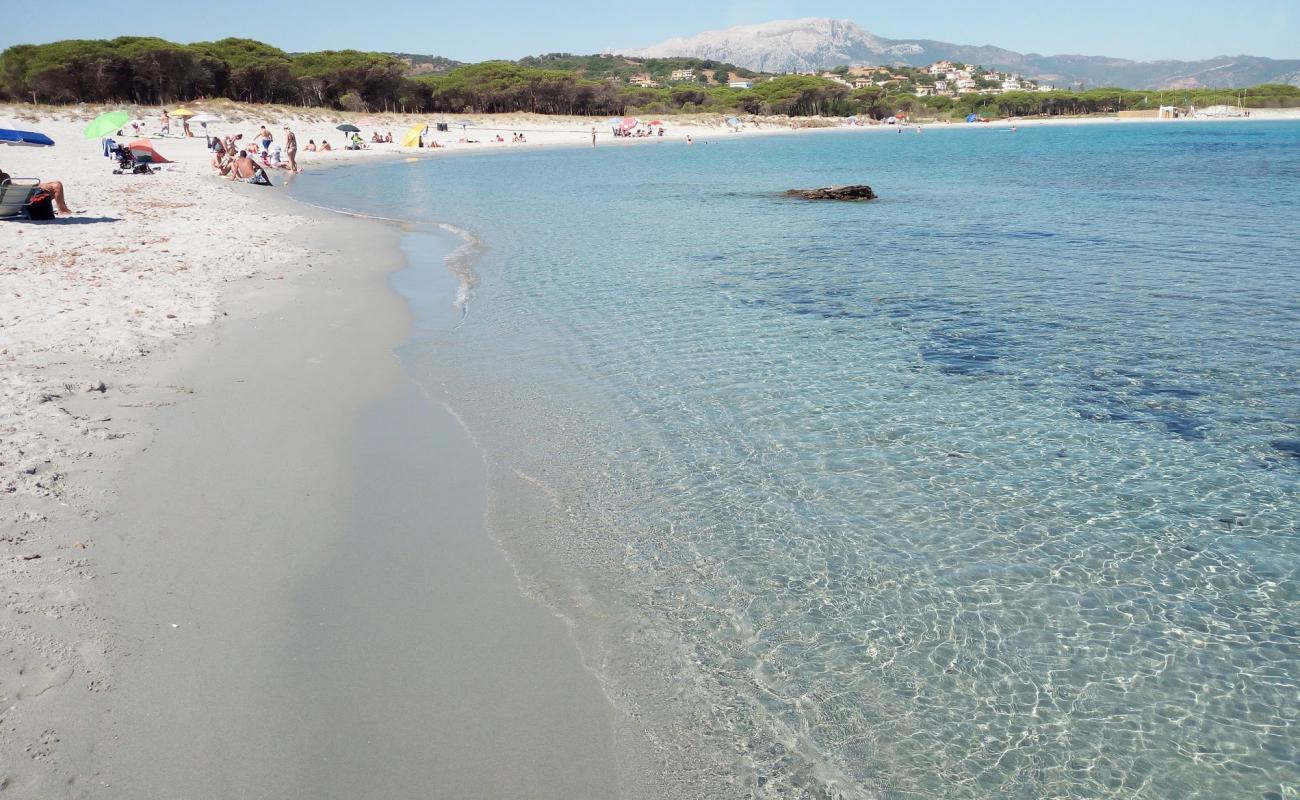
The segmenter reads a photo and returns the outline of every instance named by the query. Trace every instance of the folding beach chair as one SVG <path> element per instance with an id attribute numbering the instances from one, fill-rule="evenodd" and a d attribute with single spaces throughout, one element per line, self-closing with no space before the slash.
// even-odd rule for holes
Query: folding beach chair
<path id="1" fill-rule="evenodd" d="M 39 179 L 14 179 L 0 182 L 0 218 L 9 218 L 18 216 L 30 200 L 39 190 Z"/>

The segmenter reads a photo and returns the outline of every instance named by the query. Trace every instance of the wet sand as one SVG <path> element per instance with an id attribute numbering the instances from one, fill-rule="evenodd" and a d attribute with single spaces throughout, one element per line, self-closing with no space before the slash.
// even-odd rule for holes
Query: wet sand
<path id="1" fill-rule="evenodd" d="M 401 261 L 395 228 L 340 217 L 330 220 L 324 249 L 338 252 L 304 278 L 231 301 L 232 320 L 187 350 L 184 366 L 163 380 L 186 387 L 188 397 L 157 412 L 154 444 L 127 463 L 120 477 L 118 499 L 100 524 L 100 606 L 117 628 L 119 675 L 115 691 L 104 693 L 90 795 L 100 797 L 484 797 L 592 798 L 617 796 L 609 705 L 556 617 L 521 595 L 508 564 L 484 532 L 485 468 L 481 457 L 455 419 L 405 378 L 392 351 L 412 330 L 410 310 L 389 285 L 389 273 Z M 450 309 L 451 279 L 429 275 L 430 307 Z"/>

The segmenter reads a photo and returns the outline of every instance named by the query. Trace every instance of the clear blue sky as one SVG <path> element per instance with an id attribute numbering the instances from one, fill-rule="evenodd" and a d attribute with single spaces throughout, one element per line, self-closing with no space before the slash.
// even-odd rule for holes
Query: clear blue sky
<path id="1" fill-rule="evenodd" d="M 1210 3 L 1205 0 L 944 0 L 875 2 L 871 0 L 733 0 L 729 3 L 694 0 L 375 0 L 296 2 L 274 0 L 250 5 L 198 0 L 130 0 L 120 3 L 102 0 L 0 0 L 0 46 L 72 38 L 107 38 L 119 35 L 156 35 L 183 43 L 234 36 L 255 38 L 291 51 L 350 48 L 442 55 L 468 62 L 559 51 L 586 53 L 655 43 L 666 38 L 734 25 L 808 16 L 849 18 L 878 35 L 890 38 L 929 38 L 961 44 L 989 44 L 1023 52 L 1088 54 L 1140 59 L 1194 59 L 1241 54 L 1300 59 L 1300 0 L 1236 0 Z"/>

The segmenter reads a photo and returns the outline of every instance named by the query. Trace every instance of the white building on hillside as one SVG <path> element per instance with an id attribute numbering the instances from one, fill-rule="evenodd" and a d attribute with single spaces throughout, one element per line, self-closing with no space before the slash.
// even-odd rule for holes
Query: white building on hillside
<path id="1" fill-rule="evenodd" d="M 752 81 L 742 80 L 738 80 L 736 81 L 732 81 L 728 84 L 729 88 L 747 90 L 752 89 L 753 85 Z"/>
<path id="2" fill-rule="evenodd" d="M 670 78 L 675 81 L 689 81 L 695 79 L 695 73 L 694 69 L 680 69 L 672 71 Z"/>

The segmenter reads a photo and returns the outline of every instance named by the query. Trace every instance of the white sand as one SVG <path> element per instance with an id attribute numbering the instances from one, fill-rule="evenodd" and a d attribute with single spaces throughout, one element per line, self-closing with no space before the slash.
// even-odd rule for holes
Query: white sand
<path id="1" fill-rule="evenodd" d="M 16 176 L 62 180 L 75 214 L 47 224 L 0 220 L 0 529 L 0 763 L 0 792 L 13 797 L 116 796 L 97 782 L 131 761 L 112 762 L 114 737 L 131 738 L 148 724 L 138 708 L 113 714 L 114 703 L 140 696 L 140 675 L 126 673 L 147 643 L 139 627 L 144 621 L 114 619 L 170 585 L 165 576 L 185 559 L 186 548 L 170 541 L 169 557 L 151 561 L 152 573 L 120 561 L 155 536 L 186 537 L 188 530 L 140 531 L 131 545 L 101 543 L 100 518 L 118 503 L 123 463 L 153 442 L 160 426 L 182 427 L 176 414 L 210 413 L 223 388 L 207 386 L 208 400 L 193 396 L 201 381 L 176 382 L 203 352 L 222 348 L 224 320 L 246 345 L 258 319 L 296 298 L 312 297 L 327 309 L 331 288 L 309 293 L 316 272 L 338 277 L 340 251 L 323 232 L 329 224 L 282 201 L 281 191 L 232 183 L 214 177 L 202 139 L 154 139 L 157 150 L 176 161 L 153 175 L 112 175 L 112 163 L 79 133 L 98 108 L 54 110 L 0 105 L 0 126 L 42 131 L 57 140 L 54 149 L 0 147 L 0 168 Z M 741 133 L 730 133 L 717 115 L 665 119 L 670 133 L 662 140 L 614 140 L 600 120 L 505 115 L 471 117 L 476 127 L 435 135 L 447 148 L 420 151 L 380 144 L 361 152 L 299 153 L 302 167 L 361 162 L 386 155 L 434 157 L 460 152 L 500 152 L 539 146 L 590 147 L 590 128 L 597 127 L 600 147 L 661 143 L 681 146 L 688 133 L 698 141 L 790 131 L 785 120 L 750 120 Z M 215 134 L 242 132 L 248 140 L 265 121 L 280 142 L 287 121 L 304 147 L 309 139 L 343 143 L 335 124 L 358 115 L 313 114 L 293 109 L 257 109 L 224 102 L 193 106 L 228 120 L 210 127 Z M 128 572 L 144 583 L 133 602 L 115 606 L 99 596 L 97 574 Z M 382 356 L 401 332 L 391 328 L 351 355 L 350 369 Z M 363 130 L 391 131 L 398 139 L 411 123 L 438 119 L 378 114 Z M 355 415 L 374 391 L 358 391 L 333 401 L 334 421 Z M 261 565 L 263 581 L 271 584 L 302 566 L 279 562 Z M 272 412 L 281 398 L 249 398 L 249 419 Z M 1117 120 L 1020 120 L 1014 124 L 1112 124 Z M 1291 112 L 1257 112 L 1253 119 L 1298 118 Z M 87 718 L 90 709 L 105 710 L 107 727 Z M 308 471 L 301 481 L 346 480 Z M 220 609 L 201 608 L 194 615 L 220 620 Z M 515 131 L 526 133 L 527 145 L 509 142 Z M 807 119 L 805 130 L 837 121 Z M 169 764 L 162 773 L 184 773 L 184 765 Z M 148 111 L 146 130 L 156 127 L 157 115 Z M 128 504 L 145 505 L 138 488 Z M 221 503 L 238 502 L 214 487 Z M 499 131 L 507 142 L 489 141 Z M 110 525 L 115 541 L 125 535 Z"/>
<path id="2" fill-rule="evenodd" d="M 133 547 L 149 548 L 147 536 L 186 536 L 186 531 L 141 531 L 129 547 L 117 542 L 104 557 L 101 536 L 124 537 L 116 525 L 102 525 L 105 512 L 118 506 L 122 467 L 157 437 L 159 425 L 176 427 L 172 407 L 208 414 L 194 384 L 177 378 L 207 350 L 221 346 L 219 318 L 236 331 L 304 290 L 286 285 L 337 265 L 340 251 L 323 247 L 330 224 L 283 201 L 280 190 L 234 183 L 215 177 L 202 139 L 153 139 L 158 151 L 175 161 L 151 175 L 114 175 L 97 142 L 83 140 L 80 129 L 102 109 L 45 110 L 0 106 L 0 126 L 42 131 L 58 142 L 52 149 L 0 147 L 0 168 L 14 176 L 63 181 L 74 214 L 45 224 L 0 219 L 0 427 L 0 580 L 6 599 L 0 614 L 0 788 L 13 797 L 78 797 L 96 794 L 98 776 L 123 774 L 112 759 L 113 743 L 136 738 L 148 725 L 112 705 L 141 698 L 138 675 L 129 673 L 141 641 L 124 637 L 136 621 L 111 616 L 148 607 L 149 591 L 161 590 L 177 565 L 153 562 L 158 585 L 143 587 L 136 606 L 116 606 L 98 595 L 100 584 L 113 585 L 113 575 L 96 576 Z M 592 121 L 513 117 L 475 118 L 481 125 L 526 131 L 528 145 L 458 143 L 459 131 L 444 135 L 448 148 L 405 151 L 391 144 L 357 152 L 299 153 L 304 169 L 398 155 L 426 155 L 544 146 L 589 146 Z M 258 118 L 243 118 L 248 109 L 225 103 L 208 109 L 233 121 L 211 127 L 215 133 L 242 132 L 249 139 L 264 120 L 281 140 L 285 121 L 293 125 L 300 141 L 343 138 L 334 128 L 342 119 L 257 108 Z M 395 342 L 378 335 L 364 356 L 380 361 Z M 355 414 L 361 400 L 345 392 L 328 406 Z M 720 127 L 673 127 L 678 143 L 688 129 L 698 137 L 719 135 Z M 286 398 L 265 396 L 245 414 L 251 420 Z M 266 573 L 266 581 L 290 577 L 299 566 L 283 562 Z M 380 117 L 379 129 L 401 134 L 407 119 Z M 92 709 L 110 709 L 105 723 L 88 719 Z M 239 503 L 224 490 L 240 485 L 211 489 L 225 503 Z M 278 442 L 266 450 L 293 459 Z M 613 141 L 602 127 L 601 147 Z M 481 128 L 469 138 L 488 139 Z M 172 764 L 158 774 L 177 774 Z M 324 479 L 307 471 L 303 480 Z M 277 184 L 288 175 L 273 171 Z"/>

